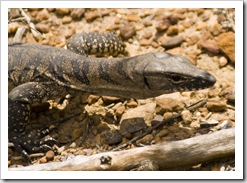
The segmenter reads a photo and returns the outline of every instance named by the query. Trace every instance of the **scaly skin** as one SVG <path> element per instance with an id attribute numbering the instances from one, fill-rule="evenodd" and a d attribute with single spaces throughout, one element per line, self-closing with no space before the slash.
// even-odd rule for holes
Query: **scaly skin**
<path id="1" fill-rule="evenodd" d="M 143 99 L 157 96 L 162 94 L 180 91 L 188 91 L 201 89 L 211 87 L 216 81 L 214 77 L 209 73 L 198 68 L 185 58 L 180 56 L 168 54 L 163 52 L 151 53 L 125 58 L 114 58 L 110 59 L 102 58 L 90 58 L 79 55 L 69 50 L 46 46 L 35 44 L 14 44 L 9 46 L 8 58 L 8 64 L 9 96 L 8 95 L 9 107 L 8 112 L 9 138 L 14 144 L 17 151 L 21 153 L 29 162 L 30 160 L 27 152 L 44 152 L 50 149 L 53 144 L 58 142 L 51 138 L 47 139 L 42 138 L 42 134 L 27 131 L 26 127 L 29 121 L 32 106 L 41 104 L 48 100 L 63 97 L 69 93 L 76 93 L 114 96 L 126 98 L 130 98 Z"/>

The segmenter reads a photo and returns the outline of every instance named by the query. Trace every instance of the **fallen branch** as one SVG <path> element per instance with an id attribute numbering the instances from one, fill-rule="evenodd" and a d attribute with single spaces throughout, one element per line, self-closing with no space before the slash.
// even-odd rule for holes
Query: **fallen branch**
<path id="1" fill-rule="evenodd" d="M 9 170 L 35 171 L 64 170 L 72 171 L 79 170 L 83 171 L 90 170 L 161 170 L 177 170 L 181 168 L 196 165 L 203 162 L 225 157 L 230 156 L 235 154 L 235 128 L 218 131 L 213 133 L 199 136 L 183 140 L 163 143 L 149 146 L 114 152 L 113 151 L 101 153 L 89 156 L 77 156 L 63 162 L 55 162 L 18 168 L 9 168 Z"/>

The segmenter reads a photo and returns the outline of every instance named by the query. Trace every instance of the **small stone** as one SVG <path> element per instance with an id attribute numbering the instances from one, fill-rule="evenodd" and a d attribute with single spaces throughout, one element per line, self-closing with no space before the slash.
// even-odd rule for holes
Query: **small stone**
<path id="1" fill-rule="evenodd" d="M 125 107 L 126 106 L 122 105 L 121 106 L 117 108 L 115 112 L 116 112 L 116 116 L 120 117 L 121 116 L 122 116 L 125 111 Z"/>
<path id="2" fill-rule="evenodd" d="M 226 66 L 228 62 L 226 58 L 224 57 L 220 57 L 219 62 L 219 66 L 222 67 Z"/>
<path id="3" fill-rule="evenodd" d="M 93 95 L 89 95 L 88 99 L 87 100 L 88 104 L 90 105 L 95 103 L 101 98 L 99 96 Z"/>
<path id="4" fill-rule="evenodd" d="M 163 121 L 163 116 L 159 115 L 156 115 L 154 119 L 152 119 L 151 124 L 151 126 L 155 126 L 159 124 Z"/>
<path id="5" fill-rule="evenodd" d="M 85 8 L 73 8 L 71 11 L 71 17 L 75 20 L 81 20 L 81 19 L 85 13 Z"/>
<path id="6" fill-rule="evenodd" d="M 156 98 L 156 114 L 160 114 L 162 115 L 166 112 L 176 112 L 183 109 L 184 108 L 184 104 L 177 100 L 178 99 L 168 98 Z"/>
<path id="7" fill-rule="evenodd" d="M 227 104 L 225 100 L 219 100 L 221 101 L 217 100 L 215 100 L 211 99 L 213 100 L 208 100 L 207 106 L 208 110 L 212 111 L 213 112 L 218 112 L 223 111 L 227 109 Z"/>
<path id="8" fill-rule="evenodd" d="M 43 157 L 39 159 L 39 163 L 47 163 L 47 160 L 45 155 L 44 157 Z"/>
<path id="9" fill-rule="evenodd" d="M 120 36 L 124 39 L 126 40 L 133 37 L 136 33 L 136 29 L 134 25 L 132 24 L 126 24 L 126 25 L 120 28 Z"/>
<path id="10" fill-rule="evenodd" d="M 192 121 L 192 115 L 190 111 L 188 110 L 183 110 L 181 114 L 181 116 L 185 124 L 190 124 Z"/>
<path id="11" fill-rule="evenodd" d="M 105 105 L 108 105 L 112 103 L 117 103 L 123 101 L 121 98 L 117 97 L 106 96 L 102 96 L 102 99 Z"/>
<path id="12" fill-rule="evenodd" d="M 36 18 L 39 22 L 40 21 L 47 20 L 49 17 L 49 13 L 47 9 L 43 9 L 43 10 L 38 12 Z"/>
<path id="13" fill-rule="evenodd" d="M 54 8 L 47 8 L 48 12 L 53 12 L 57 9 Z"/>
<path id="14" fill-rule="evenodd" d="M 150 39 L 152 37 L 153 33 L 151 31 L 149 32 L 144 33 L 143 38 L 148 39 Z"/>
<path id="15" fill-rule="evenodd" d="M 152 26 L 152 24 L 153 24 L 151 20 L 146 20 L 143 22 L 144 26 L 149 27 L 147 26 Z"/>
<path id="16" fill-rule="evenodd" d="M 141 38 L 139 42 L 141 46 L 150 46 L 152 42 L 153 41 L 143 38 L 142 39 Z"/>
<path id="17" fill-rule="evenodd" d="M 205 42 L 201 42 L 198 44 L 199 48 L 203 49 L 209 52 L 214 54 L 218 54 L 220 50 L 218 46 L 217 47 L 217 43 L 213 40 L 208 40 Z"/>
<path id="18" fill-rule="evenodd" d="M 55 154 L 52 150 L 48 150 L 50 151 L 47 151 L 45 155 L 47 160 L 48 161 L 52 161 L 54 159 L 55 155 Z"/>
<path id="19" fill-rule="evenodd" d="M 235 61 L 235 33 L 231 32 L 226 32 L 221 34 L 217 37 L 215 39 L 221 51 L 225 53 L 232 63 L 236 62 Z"/>
<path id="20" fill-rule="evenodd" d="M 164 129 L 160 131 L 156 136 L 161 138 L 168 135 L 169 134 L 169 130 L 165 129 Z"/>
<path id="21" fill-rule="evenodd" d="M 201 23 L 197 24 L 196 29 L 197 30 L 199 31 L 206 28 L 207 26 L 207 24 L 203 22 L 204 23 Z"/>
<path id="22" fill-rule="evenodd" d="M 8 34 L 14 34 L 21 25 L 19 23 L 15 22 L 8 24 Z"/>
<path id="23" fill-rule="evenodd" d="M 147 145 L 151 143 L 153 139 L 153 135 L 151 134 L 149 134 L 140 139 L 135 142 L 138 144 L 143 144 Z"/>
<path id="24" fill-rule="evenodd" d="M 157 24 L 156 28 L 158 32 L 159 30 L 160 32 L 163 31 L 167 30 L 170 25 L 171 25 L 169 20 L 167 19 L 165 19 L 161 21 Z"/>
<path id="25" fill-rule="evenodd" d="M 50 30 L 50 26 L 47 24 L 39 23 L 35 25 L 35 28 L 42 33 L 48 33 Z"/>
<path id="26" fill-rule="evenodd" d="M 169 49 L 180 46 L 181 44 L 184 40 L 183 36 L 176 36 L 169 39 L 165 40 L 161 43 L 161 46 L 165 48 L 165 49 Z"/>
<path id="27" fill-rule="evenodd" d="M 166 32 L 168 36 L 174 36 L 178 34 L 179 32 L 178 26 L 176 25 L 172 26 L 170 26 L 167 30 L 167 32 Z"/>
<path id="28" fill-rule="evenodd" d="M 144 118 L 140 117 L 139 118 L 135 118 L 125 119 L 121 121 L 120 128 L 120 132 L 122 135 L 126 135 L 127 133 L 131 133 L 142 130 L 147 128 L 147 126 L 144 120 Z"/>
<path id="29" fill-rule="evenodd" d="M 86 20 L 87 21 L 91 21 L 99 17 L 99 13 L 96 11 L 88 11 L 90 12 L 86 12 L 84 15 L 84 16 Z"/>
<path id="30" fill-rule="evenodd" d="M 191 27 L 191 23 L 188 21 L 183 21 L 182 24 L 185 28 L 187 28 Z"/>
<path id="31" fill-rule="evenodd" d="M 72 18 L 69 16 L 64 16 L 62 19 L 62 23 L 65 24 L 71 23 L 72 22 Z"/>
<path id="32" fill-rule="evenodd" d="M 109 131 L 105 131 L 101 133 L 101 142 L 102 144 L 106 144 L 111 145 L 120 143 L 122 140 L 122 136 L 120 132 L 118 131 L 120 130 L 111 130 Z"/>
<path id="33" fill-rule="evenodd" d="M 127 104 L 128 107 L 133 108 L 138 106 L 138 104 L 136 100 L 132 99 L 130 99 L 130 100 Z"/>
<path id="34" fill-rule="evenodd" d="M 131 22 L 136 22 L 140 21 L 140 17 L 136 14 L 129 14 L 126 16 L 126 20 L 130 21 Z"/>
<path id="35" fill-rule="evenodd" d="M 69 27 L 65 30 L 64 35 L 66 39 L 67 39 L 71 37 L 72 35 L 76 33 L 76 31 L 74 27 Z"/>
<path id="36" fill-rule="evenodd" d="M 56 14 L 61 16 L 68 15 L 70 12 L 69 8 L 56 8 L 55 14 L 56 12 Z"/>
<path id="37" fill-rule="evenodd" d="M 199 123 L 201 128 L 207 128 L 218 125 L 220 123 L 216 120 L 211 119 L 213 120 L 202 121 Z"/>

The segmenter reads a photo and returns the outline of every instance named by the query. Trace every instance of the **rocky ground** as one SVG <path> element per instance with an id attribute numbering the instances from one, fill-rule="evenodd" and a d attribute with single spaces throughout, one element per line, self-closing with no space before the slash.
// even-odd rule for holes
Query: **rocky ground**
<path id="1" fill-rule="evenodd" d="M 40 157 L 33 158 L 33 163 L 44 163 L 50 161 L 61 161 L 75 155 L 90 155 L 111 149 L 126 142 L 176 112 L 182 111 L 185 107 L 203 98 L 209 98 L 206 107 L 201 107 L 193 112 L 183 111 L 182 119 L 170 126 L 165 126 L 161 129 L 155 131 L 139 140 L 134 145 L 129 145 L 126 149 L 138 146 L 154 144 L 165 141 L 174 141 L 188 138 L 235 126 L 235 49 L 235 32 L 234 26 L 235 14 L 234 9 L 65 9 L 46 8 L 42 9 L 22 9 L 40 33 L 34 32 L 29 28 L 21 39 L 22 42 L 29 42 L 66 48 L 66 41 L 75 33 L 89 32 L 93 31 L 98 32 L 115 31 L 123 40 L 126 46 L 126 53 L 119 56 L 133 56 L 150 52 L 165 51 L 170 53 L 183 55 L 190 59 L 192 63 L 214 75 L 218 80 L 212 88 L 198 91 L 177 93 L 159 96 L 155 98 L 143 100 L 123 99 L 107 96 L 70 96 L 61 104 L 51 101 L 50 110 L 42 110 L 40 106 L 32 116 L 32 121 L 29 128 L 40 128 L 49 127 L 54 129 L 50 135 L 56 138 L 62 144 L 56 149 L 55 154 L 51 151 Z M 235 170 L 234 156 L 209 162 L 195 165 L 187 170 Z M 9 167 L 26 165 L 11 146 L 9 152 Z M 21 21 L 9 23 L 8 31 L 9 35 L 9 42 L 12 42 L 18 28 L 27 25 Z M 9 9 L 9 20 L 23 17 L 23 13 L 18 9 Z M 49 108 L 49 104 L 42 107 Z"/>

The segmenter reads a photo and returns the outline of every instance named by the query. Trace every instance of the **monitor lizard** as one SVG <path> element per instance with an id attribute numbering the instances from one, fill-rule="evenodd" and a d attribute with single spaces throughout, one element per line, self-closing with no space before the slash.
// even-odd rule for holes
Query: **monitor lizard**
<path id="1" fill-rule="evenodd" d="M 45 152 L 51 149 L 51 146 L 58 142 L 52 138 L 45 138 L 44 134 L 33 131 L 28 131 L 26 127 L 30 119 L 30 115 L 33 106 L 42 104 L 48 100 L 64 97 L 68 93 L 73 95 L 78 94 L 89 94 L 114 96 L 126 98 L 144 99 L 174 92 L 198 90 L 213 86 L 216 81 L 214 76 L 192 64 L 189 60 L 184 57 L 163 52 L 148 53 L 131 57 L 117 58 L 99 58 L 87 57 L 66 49 L 36 44 L 26 43 L 14 43 L 8 45 L 8 134 L 9 140 L 13 142 L 17 152 L 21 153 L 28 162 L 32 161 L 27 153 L 40 152 Z M 104 44 L 103 38 L 100 42 L 95 42 L 96 46 Z"/>

